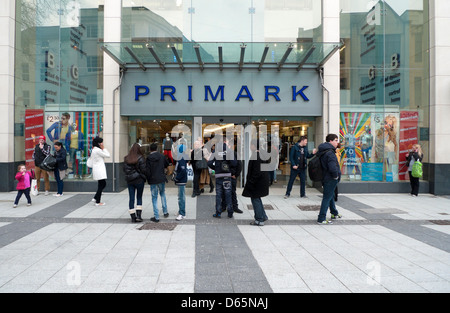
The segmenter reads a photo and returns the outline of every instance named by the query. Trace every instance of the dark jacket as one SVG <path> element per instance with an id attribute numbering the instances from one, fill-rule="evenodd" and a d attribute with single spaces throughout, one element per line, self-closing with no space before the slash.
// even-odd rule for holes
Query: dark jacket
<path id="1" fill-rule="evenodd" d="M 232 156 L 234 157 L 227 156 L 227 152 L 231 152 L 226 146 L 224 143 L 223 148 L 223 152 L 216 150 L 211 156 L 207 163 L 209 167 L 215 171 L 215 178 L 232 177 L 232 168 L 236 168 L 238 166 L 237 164 L 236 155 Z M 224 163 L 228 164 L 229 171 L 224 170 L 223 162 Z"/>
<path id="2" fill-rule="evenodd" d="M 123 168 L 125 175 L 125 180 L 126 180 L 128 184 L 136 185 L 138 184 L 145 183 L 146 181 L 146 163 L 145 158 L 141 156 L 140 158 L 139 156 L 137 163 L 133 164 L 128 164 L 125 160 L 124 163 Z"/>
<path id="3" fill-rule="evenodd" d="M 181 159 L 177 161 L 175 168 L 175 176 L 174 181 L 176 185 L 181 185 L 179 186 L 186 185 L 188 179 L 187 174 L 187 161 L 183 158 L 181 158 Z"/>
<path id="4" fill-rule="evenodd" d="M 422 156 L 421 156 L 416 152 L 409 152 L 409 154 L 406 158 L 406 164 L 409 166 L 410 163 L 413 157 L 414 161 L 418 161 L 416 160 L 422 161 Z"/>
<path id="5" fill-rule="evenodd" d="M 329 142 L 325 142 L 320 144 L 318 148 L 318 153 L 328 150 L 326 153 L 321 156 L 320 160 L 322 165 L 323 173 L 323 178 L 322 182 L 331 181 L 329 180 L 335 179 L 340 180 L 341 174 L 339 163 L 335 153 L 335 149 L 333 145 Z"/>
<path id="6" fill-rule="evenodd" d="M 36 145 L 33 154 L 33 158 L 35 161 L 35 166 L 40 166 L 44 160 L 46 156 L 48 156 L 50 153 L 50 146 L 46 143 L 44 143 L 44 145 L 42 149 L 40 149 L 39 144 Z"/>
<path id="7" fill-rule="evenodd" d="M 245 197 L 256 198 L 266 197 L 269 193 L 269 173 L 266 171 L 261 171 L 261 166 L 263 162 L 258 151 L 253 153 L 257 153 L 256 159 L 253 154 L 248 164 L 247 178 L 242 195 Z"/>
<path id="8" fill-rule="evenodd" d="M 55 155 L 56 163 L 55 170 L 66 170 L 68 167 L 66 159 L 67 153 L 63 146 L 59 151 L 57 151 L 55 149 Z"/>
<path id="9" fill-rule="evenodd" d="M 298 170 L 299 169 L 306 169 L 307 167 L 307 158 L 311 158 L 315 155 L 310 153 L 309 152 L 307 146 L 301 147 L 300 147 L 299 143 L 297 143 L 291 148 L 290 152 L 290 156 L 291 168 L 294 166 L 299 166 Z M 303 155 L 301 152 L 302 147 L 303 149 Z"/>
<path id="10" fill-rule="evenodd" d="M 165 170 L 169 165 L 167 158 L 162 154 L 156 151 L 150 153 L 147 157 L 146 164 L 147 180 L 149 184 L 158 184 L 168 182 L 165 174 Z"/>

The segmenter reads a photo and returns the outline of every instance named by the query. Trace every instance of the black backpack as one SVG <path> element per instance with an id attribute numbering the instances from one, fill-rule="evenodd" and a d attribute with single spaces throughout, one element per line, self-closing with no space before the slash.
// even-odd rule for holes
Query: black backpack
<path id="1" fill-rule="evenodd" d="M 309 176 L 312 181 L 317 182 L 322 181 L 324 176 L 323 171 L 322 165 L 320 159 L 324 154 L 333 149 L 328 149 L 326 150 L 321 152 L 316 153 L 314 157 L 309 161 L 308 166 L 308 172 Z"/>

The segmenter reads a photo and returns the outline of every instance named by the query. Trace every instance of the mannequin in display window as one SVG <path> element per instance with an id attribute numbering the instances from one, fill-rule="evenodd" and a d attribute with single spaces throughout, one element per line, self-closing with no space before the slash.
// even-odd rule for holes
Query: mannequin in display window
<path id="1" fill-rule="evenodd" d="M 172 148 L 173 142 L 168 133 L 165 133 L 166 137 L 163 140 L 163 153 L 169 160 L 173 165 L 174 163 L 172 155 Z"/>
<path id="2" fill-rule="evenodd" d="M 78 131 L 78 127 L 76 123 L 71 124 L 71 131 L 66 134 L 65 141 L 65 148 L 69 153 L 69 168 L 71 169 L 70 174 L 73 173 L 75 177 L 80 176 L 82 172 L 80 163 L 82 159 L 84 148 L 84 135 L 82 132 Z M 78 164 L 76 161 L 78 158 Z"/>
<path id="3" fill-rule="evenodd" d="M 373 143 L 373 137 L 371 133 L 370 126 L 366 124 L 364 133 L 361 136 L 361 146 L 364 162 L 366 162 L 367 163 L 371 161 L 371 154 Z"/>

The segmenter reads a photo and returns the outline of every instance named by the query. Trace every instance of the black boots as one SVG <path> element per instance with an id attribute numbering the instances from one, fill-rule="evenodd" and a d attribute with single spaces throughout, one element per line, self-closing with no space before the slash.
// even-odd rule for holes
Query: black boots
<path id="1" fill-rule="evenodd" d="M 136 209 L 130 209 L 129 211 L 132 223 L 141 222 L 143 221 L 141 216 L 142 212 L 142 207 L 138 205 Z"/>

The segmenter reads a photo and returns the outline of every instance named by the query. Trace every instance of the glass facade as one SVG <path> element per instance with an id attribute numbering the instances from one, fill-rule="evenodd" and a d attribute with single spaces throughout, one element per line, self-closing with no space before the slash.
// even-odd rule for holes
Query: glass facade
<path id="1" fill-rule="evenodd" d="M 62 142 L 67 150 L 69 170 L 68 179 L 84 179 L 90 177 L 90 169 L 85 165 L 92 138 L 102 133 L 103 113 L 103 54 L 97 44 L 103 37 L 103 1 L 92 0 L 88 1 L 46 0 L 39 1 L 17 0 L 16 5 L 16 40 L 15 75 L 15 161 L 25 161 L 30 168 L 34 166 L 32 155 L 39 136 L 44 135 L 48 144 L 52 145 L 57 141 Z"/>
<path id="2" fill-rule="evenodd" d="M 341 73 L 340 77 L 341 101 L 340 126 L 341 150 L 341 168 L 344 179 L 354 181 L 395 181 L 408 180 L 405 156 L 414 144 L 419 143 L 424 153 L 423 162 L 428 163 L 429 131 L 429 56 L 428 1 L 418 1 L 400 0 L 390 1 L 340 0 L 340 36 L 345 45 L 340 52 Z"/>

